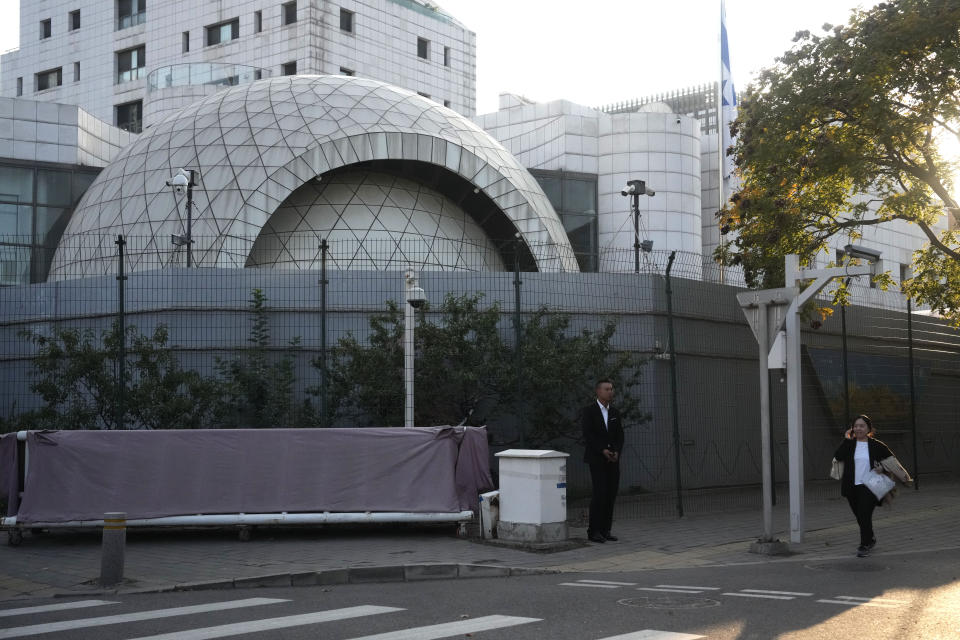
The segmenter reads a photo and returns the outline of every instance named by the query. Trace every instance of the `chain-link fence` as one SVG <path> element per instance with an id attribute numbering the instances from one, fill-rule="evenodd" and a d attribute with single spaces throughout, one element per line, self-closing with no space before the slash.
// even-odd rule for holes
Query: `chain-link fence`
<path id="1" fill-rule="evenodd" d="M 577 409 L 590 402 L 597 377 L 614 377 L 618 404 L 629 416 L 618 517 L 664 516 L 760 505 L 761 463 L 756 343 L 735 298 L 741 278 L 694 253 L 605 251 L 599 257 L 602 273 L 578 273 L 568 267 L 576 262 L 552 246 L 462 243 L 415 238 L 408 243 L 373 238 L 327 239 L 293 232 L 259 240 L 194 238 L 189 269 L 185 248 L 157 235 L 149 238 L 66 237 L 55 252 L 22 251 L 23 259 L 48 259 L 49 282 L 0 288 L 0 418 L 3 428 L 184 428 L 401 426 L 404 422 L 406 321 L 413 316 L 414 424 L 486 424 L 493 452 L 520 447 L 550 447 L 568 452 L 568 491 L 572 519 L 582 517 L 590 485 L 578 439 Z M 883 438 L 922 482 L 960 473 L 957 378 L 960 374 L 960 338 L 943 321 L 908 310 L 902 296 L 854 286 L 851 306 L 824 319 L 812 315 L 803 336 L 805 472 L 815 495 L 849 416 L 870 413 Z M 784 387 L 772 373 L 774 477 L 785 496 L 786 440 Z M 409 275 L 415 275 L 428 303 L 414 310 L 405 303 Z"/>

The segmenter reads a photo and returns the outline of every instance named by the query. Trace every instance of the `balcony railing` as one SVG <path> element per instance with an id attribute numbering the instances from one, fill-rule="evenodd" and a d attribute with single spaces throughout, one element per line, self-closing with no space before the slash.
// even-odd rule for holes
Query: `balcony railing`
<path id="1" fill-rule="evenodd" d="M 270 76 L 269 70 L 250 66 L 224 63 L 185 63 L 160 67 L 150 72 L 147 78 L 147 92 L 181 86 L 208 86 L 227 87 L 250 83 Z"/>
<path id="2" fill-rule="evenodd" d="M 146 11 L 142 11 L 134 14 L 119 16 L 118 20 L 117 30 L 120 30 L 141 24 L 146 21 Z"/>

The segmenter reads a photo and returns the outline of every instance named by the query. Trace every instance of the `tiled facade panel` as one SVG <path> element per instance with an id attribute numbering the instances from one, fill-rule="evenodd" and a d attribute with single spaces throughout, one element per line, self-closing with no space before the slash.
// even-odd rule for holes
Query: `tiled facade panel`
<path id="1" fill-rule="evenodd" d="M 3 56 L 0 96 L 16 97 L 17 78 L 22 78 L 24 98 L 77 105 L 106 122 L 115 123 L 115 105 L 143 100 L 146 127 L 195 96 L 164 92 L 158 96 L 147 92 L 146 73 L 171 64 L 213 62 L 264 68 L 271 78 L 281 75 L 284 63 L 296 62 L 297 74 L 339 74 L 341 68 L 352 69 L 358 76 L 371 78 L 420 92 L 466 116 L 475 112 L 475 34 L 445 15 L 434 13 L 408 0 L 297 0 L 297 22 L 283 26 L 280 0 L 226 0 L 215 2 L 189 3 L 189 12 L 181 0 L 147 0 L 144 22 L 117 30 L 116 0 L 46 0 L 42 2 L 22 1 L 20 48 Z M 141 77 L 118 83 L 116 52 L 145 46 L 145 66 Z M 206 27 L 238 18 L 239 38 L 206 47 Z M 36 92 L 35 74 L 62 67 L 62 85 Z M 355 12 L 353 34 L 340 30 L 340 8 Z M 431 41 L 429 60 L 417 57 L 417 37 Z M 79 9 L 82 24 L 78 30 L 68 30 L 68 13 Z M 40 20 L 51 19 L 51 37 L 40 40 Z M 254 13 L 260 11 L 262 31 L 254 34 Z M 81 80 L 74 81 L 74 64 L 80 62 Z M 449 66 L 444 66 L 444 47 L 450 47 Z M 184 32 L 188 32 L 189 52 L 183 52 Z M 161 108 L 149 108 L 152 99 L 162 100 Z"/>

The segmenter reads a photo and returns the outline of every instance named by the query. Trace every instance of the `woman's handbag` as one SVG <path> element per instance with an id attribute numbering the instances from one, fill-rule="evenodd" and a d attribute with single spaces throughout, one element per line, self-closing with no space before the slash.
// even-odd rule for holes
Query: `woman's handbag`
<path id="1" fill-rule="evenodd" d="M 844 462 L 840 461 L 833 457 L 830 473 L 830 478 L 837 480 L 841 480 L 842 478 L 844 467 Z"/>
<path id="2" fill-rule="evenodd" d="M 881 500 L 895 485 L 895 482 L 885 474 L 876 472 L 875 470 L 871 470 L 864 479 L 863 484 L 876 496 L 877 500 Z"/>

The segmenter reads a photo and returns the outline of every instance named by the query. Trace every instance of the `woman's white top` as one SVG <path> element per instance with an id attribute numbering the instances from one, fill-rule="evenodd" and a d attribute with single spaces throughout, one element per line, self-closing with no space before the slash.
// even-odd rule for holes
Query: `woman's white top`
<path id="1" fill-rule="evenodd" d="M 863 442 L 857 441 L 854 457 L 855 471 L 854 485 L 858 485 L 863 484 L 866 477 L 870 470 L 870 466 L 868 442 Z"/>

